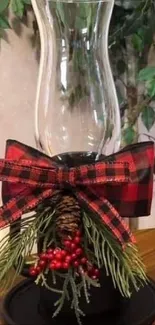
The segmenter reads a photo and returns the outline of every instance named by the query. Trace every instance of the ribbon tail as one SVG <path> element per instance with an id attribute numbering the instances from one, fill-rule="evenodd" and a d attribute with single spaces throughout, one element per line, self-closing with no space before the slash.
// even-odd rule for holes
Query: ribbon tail
<path id="1" fill-rule="evenodd" d="M 45 199 L 51 197 L 53 194 L 53 190 L 51 189 L 44 190 L 40 188 L 32 189 L 31 190 L 27 188 L 28 189 L 23 190 L 19 195 L 14 198 L 10 200 L 0 208 L 0 228 L 2 228 L 10 224 L 19 219 L 22 215 L 22 214 L 30 211 L 36 207 L 40 203 Z"/>
<path id="2" fill-rule="evenodd" d="M 84 191 L 79 190 L 75 193 L 79 201 L 88 209 L 95 213 L 109 229 L 117 239 L 123 247 L 126 243 L 130 242 L 135 243 L 135 239 L 128 226 L 111 203 L 106 199 L 98 197 L 95 192 L 87 188 L 86 190 L 86 187 Z"/>

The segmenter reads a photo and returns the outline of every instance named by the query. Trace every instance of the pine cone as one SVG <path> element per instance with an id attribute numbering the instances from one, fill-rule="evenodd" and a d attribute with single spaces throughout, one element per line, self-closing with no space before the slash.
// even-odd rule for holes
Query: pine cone
<path id="1" fill-rule="evenodd" d="M 62 195 L 61 201 L 57 204 L 56 209 L 57 220 L 56 223 L 56 231 L 58 235 L 61 239 L 65 238 L 66 236 L 70 236 L 72 237 L 74 233 L 78 230 L 81 222 L 81 209 L 76 199 L 72 196 L 68 195 L 64 195 L 63 197 Z"/>

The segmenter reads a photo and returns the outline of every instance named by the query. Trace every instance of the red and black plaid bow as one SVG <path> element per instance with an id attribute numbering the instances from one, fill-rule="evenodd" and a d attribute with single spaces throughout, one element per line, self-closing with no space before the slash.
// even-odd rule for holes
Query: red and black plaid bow
<path id="1" fill-rule="evenodd" d="M 97 215 L 112 232 L 122 245 L 130 241 L 135 241 L 128 227 L 121 217 L 133 217 L 149 215 L 150 211 L 152 197 L 154 154 L 154 147 L 152 142 L 148 142 L 132 145 L 117 153 L 106 157 L 101 161 L 86 165 L 82 165 L 78 167 L 67 168 L 54 162 L 53 159 L 34 149 L 16 141 L 12 140 L 7 140 L 6 159 L 0 161 L 0 180 L 3 181 L 3 198 L 4 204 L 0 211 L 0 228 L 17 220 L 24 213 L 33 209 L 41 202 L 47 198 L 52 197 L 56 189 L 60 190 L 70 186 L 77 198 L 84 208 L 88 209 Z"/>

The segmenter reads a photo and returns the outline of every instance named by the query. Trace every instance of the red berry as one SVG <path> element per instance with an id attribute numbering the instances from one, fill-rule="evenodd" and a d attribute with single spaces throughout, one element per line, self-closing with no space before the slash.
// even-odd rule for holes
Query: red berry
<path id="1" fill-rule="evenodd" d="M 78 257 L 77 256 L 74 252 L 71 256 L 71 259 L 74 260 Z"/>
<path id="2" fill-rule="evenodd" d="M 60 249 L 59 248 L 55 248 L 53 251 L 54 256 L 55 255 L 60 252 Z"/>
<path id="3" fill-rule="evenodd" d="M 78 256 L 82 254 L 83 252 L 82 248 L 77 248 L 75 252 L 76 255 Z"/>
<path id="4" fill-rule="evenodd" d="M 48 259 L 51 260 L 53 259 L 54 255 L 53 253 L 49 253 L 48 255 Z"/>
<path id="5" fill-rule="evenodd" d="M 61 262 L 55 262 L 55 268 L 57 269 L 61 269 L 63 265 Z"/>
<path id="6" fill-rule="evenodd" d="M 34 276 L 33 277 L 37 276 L 37 274 L 35 270 L 30 270 L 29 272 L 30 276 Z"/>
<path id="7" fill-rule="evenodd" d="M 87 259 L 88 258 L 85 257 L 81 258 L 81 262 L 80 260 L 81 264 L 86 264 L 87 263 Z"/>
<path id="8" fill-rule="evenodd" d="M 48 254 L 43 252 L 43 253 L 40 254 L 40 259 L 43 260 L 47 260 L 48 256 Z"/>
<path id="9" fill-rule="evenodd" d="M 53 249 L 49 248 L 47 251 L 48 254 L 52 254 L 53 253 Z"/>
<path id="10" fill-rule="evenodd" d="M 70 247 L 73 252 L 76 248 L 76 245 L 73 241 L 70 246 Z"/>
<path id="11" fill-rule="evenodd" d="M 71 241 L 70 240 L 66 240 L 65 239 L 64 244 L 65 247 L 70 249 L 71 247 Z"/>
<path id="12" fill-rule="evenodd" d="M 38 275 L 41 271 L 41 267 L 40 266 L 36 266 L 36 268 L 35 268 L 37 272 Z"/>
<path id="13" fill-rule="evenodd" d="M 70 263 L 72 259 L 73 258 L 69 255 L 68 254 L 65 258 L 65 262 L 68 263 Z"/>
<path id="14" fill-rule="evenodd" d="M 92 265 L 88 265 L 88 273 L 90 277 L 94 275 L 94 267 Z"/>
<path id="15" fill-rule="evenodd" d="M 99 269 L 97 268 L 93 270 L 94 276 L 99 277 L 100 273 Z"/>
<path id="16" fill-rule="evenodd" d="M 61 260 L 62 259 L 62 255 L 60 250 L 59 252 L 56 252 L 55 257 L 56 260 Z"/>
<path id="17" fill-rule="evenodd" d="M 55 262 L 51 262 L 49 266 L 50 269 L 52 270 L 56 269 L 56 263 Z"/>
<path id="18" fill-rule="evenodd" d="M 70 267 L 69 263 L 65 262 L 62 264 L 64 270 L 65 269 L 69 269 L 69 265 Z"/>
<path id="19" fill-rule="evenodd" d="M 81 236 L 81 231 L 79 229 L 76 233 L 76 236 L 79 237 Z"/>
<path id="20" fill-rule="evenodd" d="M 74 261 L 73 265 L 75 266 L 73 267 L 78 267 L 80 265 L 79 261 Z"/>
<path id="21" fill-rule="evenodd" d="M 65 250 L 62 250 L 61 253 L 62 259 L 66 257 L 67 253 Z"/>
<path id="22" fill-rule="evenodd" d="M 39 267 L 44 268 L 46 265 L 46 261 L 44 260 L 40 260 L 38 264 Z"/>
<path id="23" fill-rule="evenodd" d="M 81 237 L 77 236 L 74 238 L 74 243 L 77 244 L 79 244 L 81 241 Z"/>
<path id="24" fill-rule="evenodd" d="M 32 276 L 37 276 L 38 274 L 37 268 L 35 267 L 31 267 L 29 270 L 29 274 Z"/>

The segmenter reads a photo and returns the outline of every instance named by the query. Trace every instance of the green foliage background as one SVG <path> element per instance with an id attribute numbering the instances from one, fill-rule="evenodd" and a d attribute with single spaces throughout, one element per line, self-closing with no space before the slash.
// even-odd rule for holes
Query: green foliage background
<path id="1" fill-rule="evenodd" d="M 148 132 L 151 130 L 155 122 L 155 110 L 153 104 L 155 100 L 155 18 L 155 0 L 115 0 L 115 5 L 112 18 L 110 31 L 109 44 L 110 53 L 114 76 L 116 84 L 119 101 L 122 120 L 122 126 L 123 144 L 127 144 L 132 143 L 138 140 L 137 121 L 140 116 Z M 12 9 L 16 16 L 22 21 L 23 16 L 26 15 L 27 11 L 31 6 L 31 0 L 0 0 L 0 31 L 2 38 L 4 29 L 11 28 L 9 23 L 8 14 L 8 9 Z M 124 90 L 124 95 L 122 95 L 122 86 Z M 141 90 L 139 94 L 139 87 L 141 87 Z"/>
<path id="2" fill-rule="evenodd" d="M 114 69 L 115 80 L 117 79 L 121 81 L 126 90 L 126 99 L 122 98 L 119 87 L 117 87 L 117 91 L 120 105 L 122 119 L 123 137 L 124 143 L 127 144 L 132 143 L 138 140 L 137 125 L 137 121 L 140 116 L 148 132 L 151 130 L 155 122 L 155 112 L 153 103 L 155 99 L 155 18 L 155 0 L 115 0 L 115 6 L 112 19 L 110 37 L 110 43 L 111 58 Z M 126 74 L 125 82 L 122 78 L 123 74 Z"/>

